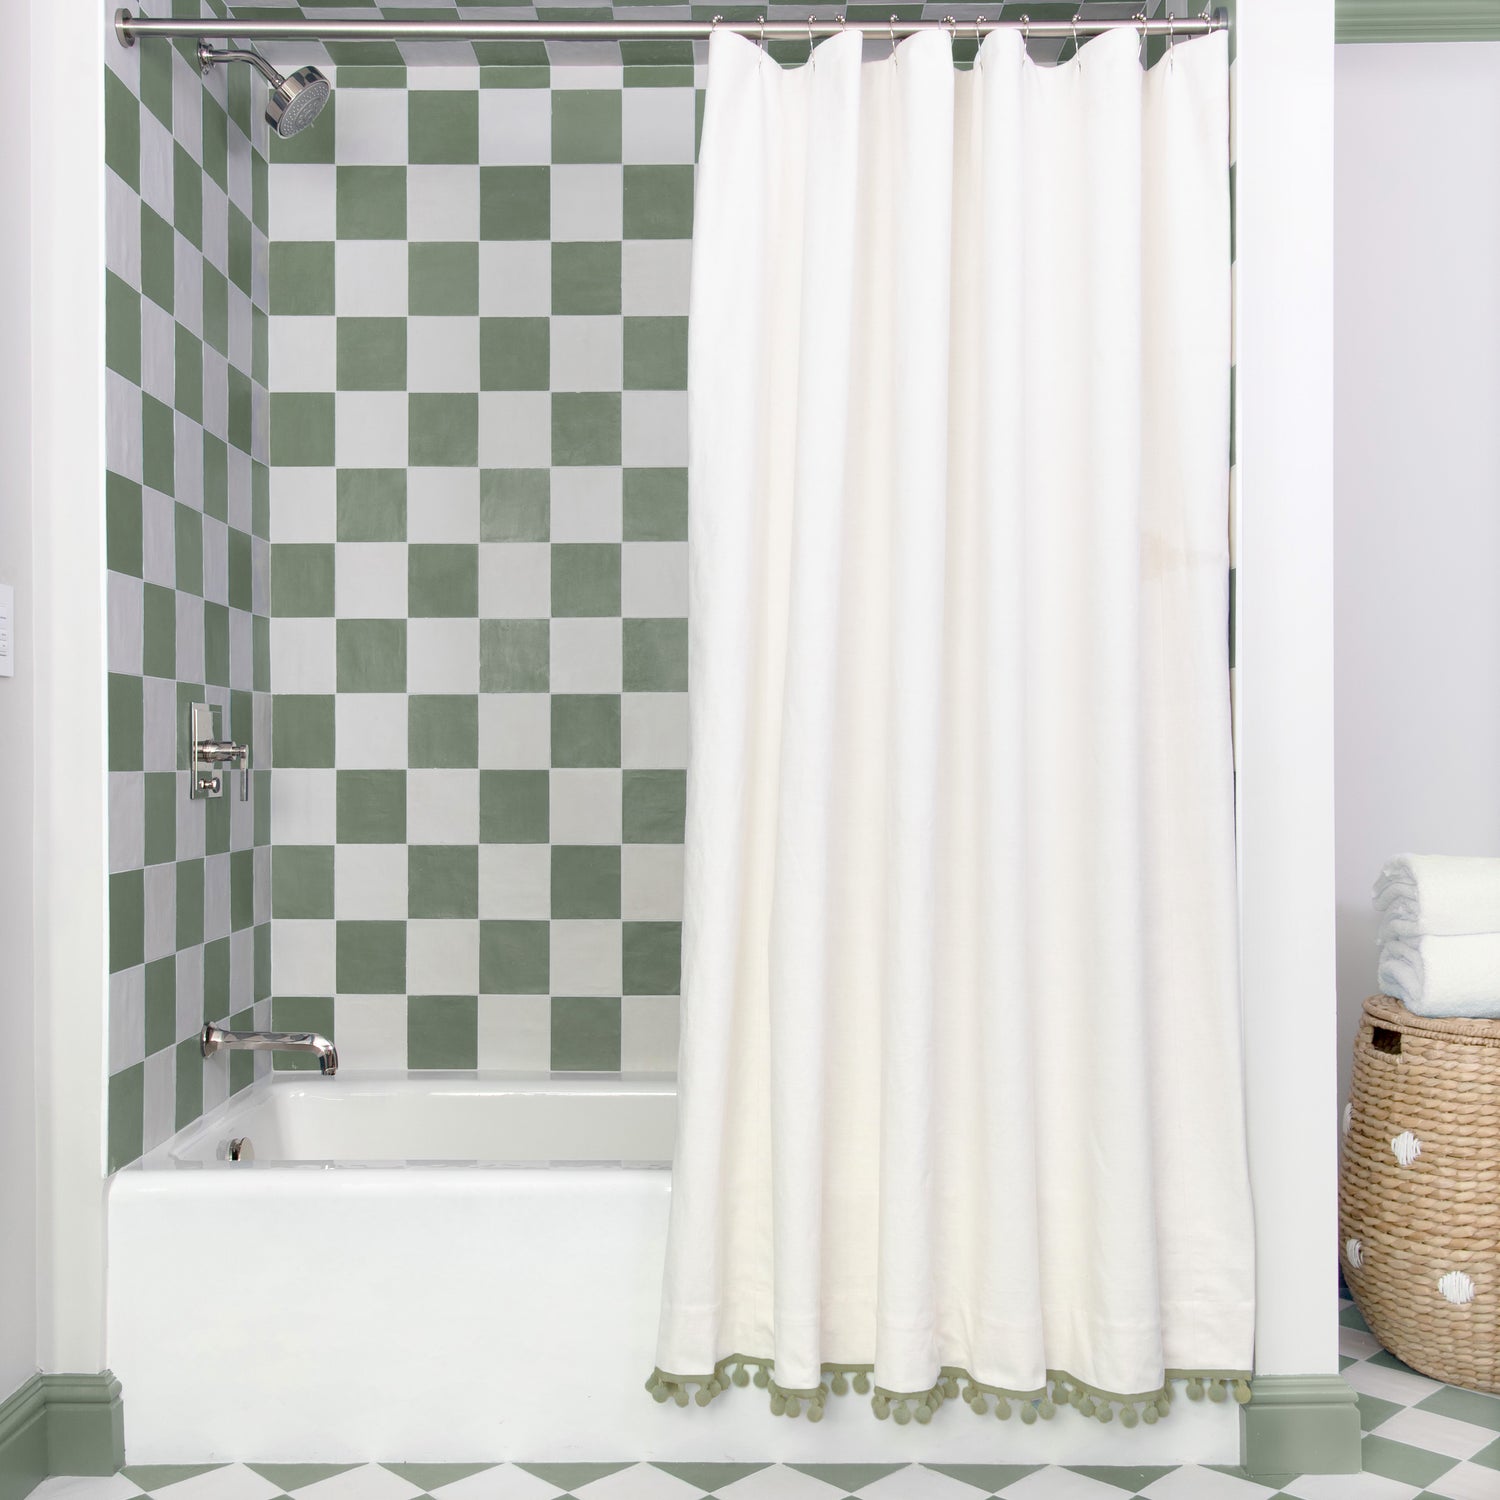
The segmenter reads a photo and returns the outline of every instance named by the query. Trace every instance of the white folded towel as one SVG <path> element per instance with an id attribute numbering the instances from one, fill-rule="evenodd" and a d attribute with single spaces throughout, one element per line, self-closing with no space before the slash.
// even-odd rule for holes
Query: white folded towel
<path id="1" fill-rule="evenodd" d="M 1421 936 L 1500 933 L 1500 858 L 1477 856 L 1408 855 L 1399 856 L 1384 867 L 1372 893 L 1380 922 L 1380 940 Z"/>
<path id="2" fill-rule="evenodd" d="M 1500 1018 L 1500 932 L 1453 935 L 1423 935 L 1412 937 L 1389 937 L 1382 945 L 1378 976 L 1381 991 L 1402 1000 L 1413 1013 L 1437 1017 L 1475 1017 Z"/>

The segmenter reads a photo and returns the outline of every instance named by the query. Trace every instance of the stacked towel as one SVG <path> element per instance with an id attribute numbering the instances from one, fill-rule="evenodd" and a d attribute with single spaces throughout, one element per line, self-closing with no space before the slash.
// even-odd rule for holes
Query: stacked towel
<path id="1" fill-rule="evenodd" d="M 1402 1000 L 1413 1012 L 1428 1016 L 1500 1017 L 1500 858 L 1404 855 L 1386 864 L 1374 888 L 1381 949 L 1378 977 L 1382 991 Z"/>

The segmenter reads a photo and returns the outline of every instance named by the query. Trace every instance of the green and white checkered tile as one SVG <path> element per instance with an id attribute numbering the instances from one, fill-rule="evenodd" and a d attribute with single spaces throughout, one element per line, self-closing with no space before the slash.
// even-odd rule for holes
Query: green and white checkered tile
<path id="1" fill-rule="evenodd" d="M 695 1500 L 708 1495 L 733 1500 L 980 1500 L 999 1495 L 1007 1500 L 1385 1500 L 1495 1500 L 1500 1494 L 1500 1400 L 1421 1377 L 1378 1348 L 1351 1302 L 1340 1302 L 1344 1374 L 1360 1394 L 1365 1473 L 1347 1476 L 1305 1476 L 1284 1480 L 1280 1488 L 1250 1480 L 1234 1468 L 995 1465 L 604 1463 L 290 1465 L 215 1465 L 135 1468 L 107 1478 L 51 1479 L 33 1493 L 37 1500 L 130 1500 L 145 1492 L 160 1500 L 349 1500 L 542 1500 Z"/>
<path id="2" fill-rule="evenodd" d="M 246 1024 L 267 1013 L 270 990 L 270 877 L 268 772 L 256 770 L 252 798 L 192 803 L 187 797 L 186 716 L 189 703 L 205 699 L 224 708 L 226 731 L 259 744 L 269 740 L 267 399 L 267 133 L 247 71 L 217 71 L 205 83 L 179 50 L 163 45 L 123 49 L 110 41 L 104 85 L 106 125 L 106 374 L 110 996 L 108 1151 L 111 1170 L 132 1160 L 254 1076 L 250 1058 L 202 1060 L 195 1037 L 205 1019 Z"/>
<path id="3" fill-rule="evenodd" d="M 686 304 L 699 95 L 691 68 L 447 66 L 403 70 L 338 66 L 332 101 L 315 125 L 290 142 L 273 141 L 270 175 L 271 677 L 274 684 L 272 938 L 273 1024 L 332 1033 L 347 1067 L 659 1070 L 675 1065 L 686 747 Z"/>

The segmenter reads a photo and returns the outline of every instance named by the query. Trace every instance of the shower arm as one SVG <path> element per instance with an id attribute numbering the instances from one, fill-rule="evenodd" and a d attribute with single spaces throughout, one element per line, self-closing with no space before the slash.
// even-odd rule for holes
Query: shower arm
<path id="1" fill-rule="evenodd" d="M 206 74 L 214 64 L 233 62 L 245 62 L 254 66 L 274 89 L 280 87 L 285 81 L 284 77 L 263 58 L 253 51 L 233 48 L 216 49 L 206 40 L 200 40 L 197 49 L 197 55 L 201 70 Z"/>

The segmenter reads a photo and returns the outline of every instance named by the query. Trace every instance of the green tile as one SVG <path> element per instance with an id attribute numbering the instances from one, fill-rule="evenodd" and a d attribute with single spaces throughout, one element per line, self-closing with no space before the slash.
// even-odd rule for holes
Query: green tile
<path id="1" fill-rule="evenodd" d="M 336 159 L 336 118 L 338 106 L 338 88 L 329 95 L 315 121 L 290 138 L 278 137 L 273 131 L 270 135 L 270 156 L 273 163 L 333 164 Z M 339 80 L 339 88 L 347 86 L 342 76 Z"/>
<path id="2" fill-rule="evenodd" d="M 482 166 L 480 170 L 480 238 L 487 240 L 549 240 L 551 233 L 550 170 L 547 166 Z"/>
<path id="3" fill-rule="evenodd" d="M 1455 1459 L 1367 1433 L 1361 1440 L 1362 1467 L 1364 1471 L 1408 1484 L 1425 1486 L 1454 1466 Z"/>
<path id="4" fill-rule="evenodd" d="M 270 397 L 270 450 L 272 464 L 294 466 L 331 466 L 334 461 L 334 394 L 327 392 L 271 392 Z"/>
<path id="5" fill-rule="evenodd" d="M 337 166 L 336 171 L 336 234 L 338 239 L 404 239 L 407 231 L 406 171 L 404 166 Z"/>
<path id="6" fill-rule="evenodd" d="M 175 439 L 173 410 L 165 404 L 143 393 L 142 398 L 142 448 L 143 482 L 148 487 L 169 495 L 175 493 Z"/>
<path id="7" fill-rule="evenodd" d="M 625 317 L 623 332 L 623 368 L 625 389 L 668 390 L 685 390 L 687 385 L 688 321 L 686 317 Z"/>
<path id="8" fill-rule="evenodd" d="M 473 1069 L 477 1067 L 477 998 L 473 996 L 424 996 L 411 996 L 408 1006 L 407 1066 L 412 1069 Z"/>
<path id="9" fill-rule="evenodd" d="M 227 607 L 206 601 L 204 605 L 204 677 L 207 684 L 227 686 L 229 677 L 229 628 Z"/>
<path id="10" fill-rule="evenodd" d="M 211 1463 L 207 1464 L 181 1464 L 127 1465 L 121 1471 L 139 1490 L 150 1491 L 227 1466 L 223 1464 Z"/>
<path id="11" fill-rule="evenodd" d="M 176 409 L 196 422 L 201 422 L 203 375 L 202 342 L 180 323 L 174 326 L 174 404 Z"/>
<path id="12" fill-rule="evenodd" d="M 144 1064 L 138 1063 L 110 1076 L 108 1088 L 108 1153 L 107 1171 L 113 1172 L 135 1160 L 142 1154 L 144 1129 Z"/>
<path id="13" fill-rule="evenodd" d="M 686 773 L 682 770 L 627 770 L 622 772 L 622 803 L 623 843 L 674 844 L 683 842 L 685 827 L 685 793 Z"/>
<path id="14" fill-rule="evenodd" d="M 550 805 L 549 773 L 545 770 L 485 770 L 480 772 L 480 840 L 485 843 L 522 843 L 545 844 L 549 839 Z"/>
<path id="15" fill-rule="evenodd" d="M 411 544 L 408 548 L 408 614 L 412 617 L 475 617 L 478 612 L 478 544 Z"/>
<path id="16" fill-rule="evenodd" d="M 336 325 L 337 388 L 341 390 L 405 390 L 407 383 L 407 324 L 403 317 L 338 317 Z"/>
<path id="17" fill-rule="evenodd" d="M 252 305 L 251 312 L 251 372 L 252 378 L 257 384 L 266 385 L 269 377 L 268 372 L 269 365 L 268 342 L 269 324 L 268 315 L 264 307 Z"/>
<path id="18" fill-rule="evenodd" d="M 204 935 L 204 864 L 202 859 L 179 860 L 176 866 L 176 945 L 179 950 L 202 943 Z"/>
<path id="19" fill-rule="evenodd" d="M 550 549 L 551 572 L 551 609 L 553 617 L 617 617 L 620 613 L 621 547 L 615 543 L 554 543 Z"/>
<path id="20" fill-rule="evenodd" d="M 551 160 L 555 163 L 619 163 L 622 159 L 622 95 L 619 89 L 595 90 L 558 89 L 551 92 Z"/>
<path id="21" fill-rule="evenodd" d="M 608 1476 L 626 1468 L 633 1467 L 633 1461 L 606 1463 L 571 1462 L 567 1463 L 523 1463 L 516 1466 L 559 1489 L 572 1490 L 578 1489 L 591 1482 Z"/>
<path id="22" fill-rule="evenodd" d="M 202 514 L 187 505 L 178 503 L 174 508 L 175 584 L 177 591 L 199 596 L 203 594 L 203 553 Z"/>
<path id="23" fill-rule="evenodd" d="M 132 675 L 109 673 L 107 695 L 108 767 L 109 771 L 138 771 L 143 769 L 143 696 L 142 679 Z"/>
<path id="24" fill-rule="evenodd" d="M 229 851 L 231 839 L 230 812 L 233 805 L 234 779 L 226 778 L 225 789 L 230 795 L 207 801 L 203 807 L 204 831 L 204 854 L 223 854 Z"/>
<path id="25" fill-rule="evenodd" d="M 175 957 L 169 956 L 146 964 L 144 976 L 145 986 L 144 1053 L 149 1056 L 176 1042 L 176 986 Z"/>
<path id="26" fill-rule="evenodd" d="M 617 466 L 621 459 L 621 398 L 619 392 L 555 392 L 551 397 L 552 461 L 555 466 Z"/>
<path id="27" fill-rule="evenodd" d="M 141 295 L 113 272 L 106 271 L 105 365 L 133 384 L 139 385 L 141 380 Z"/>
<path id="28" fill-rule="evenodd" d="M 620 1003 L 618 999 L 589 997 L 553 997 L 551 1004 L 550 1064 L 554 1071 L 617 1071 L 620 1067 Z"/>
<path id="29" fill-rule="evenodd" d="M 1360 1414 L 1360 1423 L 1362 1431 L 1370 1431 L 1404 1408 L 1400 1404 L 1374 1397 L 1360 1392 L 1357 1397 Z"/>
<path id="30" fill-rule="evenodd" d="M 686 692 L 688 685 L 688 622 L 684 619 L 628 619 L 623 622 L 623 686 L 625 692 Z"/>
<path id="31" fill-rule="evenodd" d="M 413 393 L 408 396 L 408 431 L 409 463 L 414 466 L 474 467 L 478 461 L 478 396 L 473 393 Z"/>
<path id="32" fill-rule="evenodd" d="M 478 160 L 478 93 L 470 90 L 414 90 L 408 92 L 408 162 L 415 164 L 476 164 Z"/>
<path id="33" fill-rule="evenodd" d="M 141 293 L 168 312 L 173 311 L 175 287 L 175 234 L 172 226 L 143 201 L 141 205 Z"/>
<path id="34" fill-rule="evenodd" d="M 244 1466 L 269 1481 L 285 1494 L 349 1471 L 360 1466 L 348 1463 L 275 1463 L 271 1464 L 249 1463 Z"/>
<path id="35" fill-rule="evenodd" d="M 551 245 L 551 310 L 554 315 L 618 315 L 621 310 L 621 245 L 617 242 L 558 242 Z"/>
<path id="36" fill-rule="evenodd" d="M 129 186 L 138 191 L 140 187 L 140 105 L 134 93 L 106 67 L 105 74 L 104 99 L 105 136 L 104 147 L 106 164 Z"/>
<path id="37" fill-rule="evenodd" d="M 398 770 L 341 770 L 337 772 L 336 795 L 336 838 L 339 843 L 404 843 L 406 838 L 406 774 Z"/>
<path id="38" fill-rule="evenodd" d="M 253 690 L 260 692 L 270 692 L 270 675 L 269 616 L 255 615 L 252 619 L 252 658 Z"/>
<path id="39" fill-rule="evenodd" d="M 228 509 L 228 447 L 212 434 L 206 431 L 202 434 L 204 479 L 204 513 L 216 519 L 227 521 Z"/>
<path id="40" fill-rule="evenodd" d="M 382 1467 L 415 1485 L 421 1490 L 429 1493 L 439 1488 L 493 1467 L 488 1464 L 422 1463 L 384 1463 Z"/>
<path id="41" fill-rule="evenodd" d="M 549 690 L 549 621 L 544 619 L 482 620 L 480 628 L 480 687 L 484 693 L 516 692 L 543 693 Z"/>
<path id="42" fill-rule="evenodd" d="M 334 586 L 335 552 L 333 543 L 274 543 L 271 549 L 271 615 L 287 617 L 331 617 L 334 613 Z"/>
<path id="43" fill-rule="evenodd" d="M 478 918 L 478 848 L 471 845 L 413 845 L 408 847 L 408 913 L 411 918 Z"/>
<path id="44" fill-rule="evenodd" d="M 134 870 L 110 874 L 109 879 L 109 961 L 111 974 L 134 967 L 144 962 L 144 888 L 142 870 Z"/>
<path id="45" fill-rule="evenodd" d="M 194 248 L 202 249 L 202 174 L 197 164 L 180 143 L 173 143 L 173 225 Z"/>
<path id="46" fill-rule="evenodd" d="M 336 925 L 336 958 L 337 990 L 341 993 L 401 994 L 406 992 L 406 923 L 399 921 L 339 921 Z"/>
<path id="47" fill-rule="evenodd" d="M 701 1493 L 711 1493 L 769 1467 L 769 1463 L 735 1463 L 702 1461 L 679 1463 L 656 1461 L 651 1466 L 691 1486 Z M 885 1472 L 893 1472 L 902 1465 L 887 1466 Z"/>
<path id="48" fill-rule="evenodd" d="M 550 539 L 550 471 L 546 469 L 485 469 L 480 472 L 481 494 L 481 540 L 485 542 L 542 542 Z"/>
<path id="49" fill-rule="evenodd" d="M 143 588 L 143 671 L 145 675 L 174 678 L 176 673 L 176 595 L 173 589 L 146 583 Z"/>
<path id="50" fill-rule="evenodd" d="M 332 695 L 299 695 L 277 694 L 274 700 L 272 720 L 273 742 L 273 765 L 279 768 L 334 767 L 334 700 Z"/>
<path id="51" fill-rule="evenodd" d="M 179 791 L 175 771 L 145 772 L 144 819 L 144 861 L 147 866 L 174 861 L 176 857 L 176 822 Z"/>
<path id="52" fill-rule="evenodd" d="M 272 314 L 331 315 L 335 312 L 335 268 L 334 243 L 330 241 L 278 241 L 270 244 L 269 310 Z"/>
<path id="53" fill-rule="evenodd" d="M 336 626 L 336 685 L 338 693 L 405 693 L 407 678 L 407 622 L 403 619 L 339 619 Z"/>
<path id="54" fill-rule="evenodd" d="M 1419 1409 L 1500 1432 L 1500 1398 L 1449 1385 L 1445 1386 L 1415 1404 Z"/>
<path id="55" fill-rule="evenodd" d="M 106 561 L 109 569 L 138 578 L 143 575 L 143 532 L 141 487 L 139 483 L 109 471 L 106 475 Z"/>
<path id="56" fill-rule="evenodd" d="M 233 609 L 251 611 L 253 604 L 253 569 L 252 540 L 249 533 L 230 526 L 227 531 L 229 582 L 229 606 Z"/>
<path id="57" fill-rule="evenodd" d="M 692 232 L 693 206 L 693 167 L 689 165 L 637 165 L 624 167 L 623 206 L 623 233 L 625 239 L 690 239 Z"/>
<path id="58" fill-rule="evenodd" d="M 485 920 L 480 923 L 480 991 L 486 994 L 547 994 L 550 986 L 550 924 L 545 921 L 503 921 Z"/>
<path id="59" fill-rule="evenodd" d="M 274 1030 L 316 1033 L 335 1043 L 335 1007 L 333 998 L 325 996 L 277 996 L 272 999 L 271 1024 Z M 273 1066 L 278 1071 L 318 1071 L 320 1065 L 315 1053 L 278 1053 L 273 1056 Z"/>
<path id="60" fill-rule="evenodd" d="M 221 354 L 228 355 L 228 281 L 205 257 L 202 263 L 202 321 L 204 341 Z"/>
<path id="61" fill-rule="evenodd" d="M 408 249 L 409 311 L 411 315 L 455 315 L 476 316 L 478 312 L 478 246 L 472 242 L 413 242 Z"/>
<path id="62" fill-rule="evenodd" d="M 334 852 L 332 846 L 278 845 L 272 850 L 272 918 L 320 919 L 332 919 L 334 915 Z"/>
<path id="63" fill-rule="evenodd" d="M 230 926 L 233 933 L 252 927 L 254 921 L 254 851 L 247 848 L 231 851 L 230 856 Z"/>
<path id="64" fill-rule="evenodd" d="M 202 123 L 200 141 L 201 160 L 205 174 L 223 190 L 228 191 L 228 115 L 206 88 L 201 91 L 202 111 Z"/>
<path id="65" fill-rule="evenodd" d="M 137 49 L 139 56 L 139 93 L 141 102 L 170 132 L 173 127 L 173 50 L 163 45 L 147 45 Z"/>
<path id="66" fill-rule="evenodd" d="M 195 1035 L 178 1043 L 175 1052 L 175 1098 L 174 1129 L 182 1129 L 197 1120 L 203 1112 L 203 1077 L 204 1065 L 199 1038 Z"/>
<path id="67" fill-rule="evenodd" d="M 617 695 L 577 695 L 553 694 L 550 700 L 551 722 L 552 766 L 563 768 L 618 767 L 620 763 L 620 701 Z"/>
<path id="68" fill-rule="evenodd" d="M 676 995 L 680 989 L 681 924 L 676 922 L 627 922 L 622 927 L 623 993 L 629 995 Z"/>
<path id="69" fill-rule="evenodd" d="M 248 297 L 252 292 L 252 240 L 250 219 L 237 205 L 230 203 L 228 211 L 229 222 L 228 255 L 227 269 L 230 281 Z"/>
<path id="70" fill-rule="evenodd" d="M 1340 1326 L 1351 1328 L 1369 1333 L 1368 1327 L 1355 1305 L 1351 1304 L 1339 1310 L 1338 1321 Z"/>
<path id="71" fill-rule="evenodd" d="M 480 319 L 480 387 L 484 390 L 547 390 L 550 384 L 550 320 L 544 317 L 485 317 Z"/>
<path id="72" fill-rule="evenodd" d="M 795 1464 L 787 1466 L 815 1478 L 842 1492 L 854 1492 L 906 1467 L 904 1464 Z"/>
<path id="73" fill-rule="evenodd" d="M 468 768 L 478 766 L 477 695 L 411 695 L 408 699 L 408 765 L 414 768 Z"/>
<path id="74" fill-rule="evenodd" d="M 607 919 L 620 917 L 620 847 L 616 845 L 553 845 L 551 852 L 551 915 L 553 919 Z"/>
<path id="75" fill-rule="evenodd" d="M 228 432 L 230 444 L 241 452 L 249 454 L 252 444 L 252 393 L 249 375 L 231 365 L 228 369 Z"/>
<path id="76" fill-rule="evenodd" d="M 1500 1470 L 1500 1438 L 1496 1441 L 1473 1455 L 1469 1462 L 1494 1469 Z"/>
<path id="77" fill-rule="evenodd" d="M 337 540 L 348 542 L 398 542 L 407 540 L 407 478 L 405 469 L 339 469 L 337 475 Z"/>

